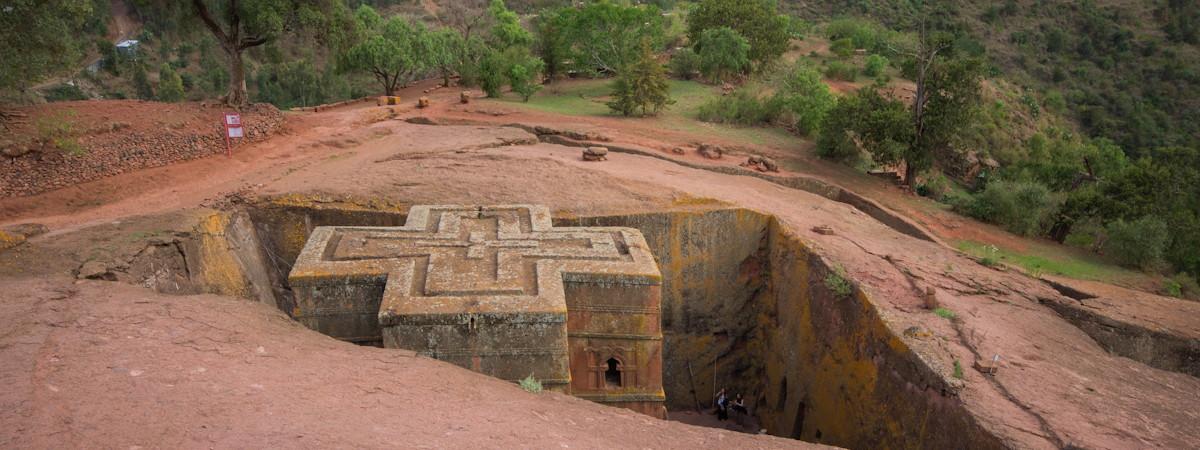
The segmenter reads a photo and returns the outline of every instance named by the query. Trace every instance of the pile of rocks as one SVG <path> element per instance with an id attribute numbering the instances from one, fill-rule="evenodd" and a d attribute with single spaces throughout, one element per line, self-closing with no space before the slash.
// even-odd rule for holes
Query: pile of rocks
<path id="1" fill-rule="evenodd" d="M 698 146 L 697 152 L 702 156 L 709 159 L 721 159 L 726 152 L 722 147 L 710 144 L 702 144 Z"/>
<path id="2" fill-rule="evenodd" d="M 777 172 L 779 171 L 777 163 L 773 159 L 752 154 L 742 166 L 762 172 Z"/>
<path id="3" fill-rule="evenodd" d="M 157 167 L 225 152 L 224 129 L 217 114 L 213 113 L 211 124 L 203 127 L 175 129 L 170 128 L 124 127 L 115 132 L 82 135 L 77 139 L 83 151 L 77 155 L 42 146 L 34 151 L 22 147 L 20 152 L 3 152 L 9 158 L 0 161 L 4 168 L 0 173 L 0 198 L 32 195 L 81 183 L 136 170 Z M 256 104 L 242 112 L 244 131 L 243 143 L 259 141 L 273 134 L 284 121 L 284 115 L 270 104 Z"/>

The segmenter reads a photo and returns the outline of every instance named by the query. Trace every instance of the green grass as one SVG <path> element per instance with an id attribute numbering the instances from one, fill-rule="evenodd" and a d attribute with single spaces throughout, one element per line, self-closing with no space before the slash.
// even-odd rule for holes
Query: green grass
<path id="1" fill-rule="evenodd" d="M 845 298 L 853 295 L 853 285 L 845 278 L 844 271 L 841 267 L 835 267 L 826 277 L 824 281 L 825 286 L 839 298 Z"/>
<path id="2" fill-rule="evenodd" d="M 693 81 L 670 80 L 670 97 L 676 102 L 655 117 L 628 119 L 640 121 L 643 126 L 657 127 L 704 136 L 709 136 L 755 144 L 785 148 L 794 147 L 803 140 L 783 129 L 772 127 L 745 127 L 701 122 L 696 118 L 701 105 L 720 96 L 720 88 Z M 527 102 L 522 102 L 516 95 L 510 94 L 495 100 L 509 106 L 568 116 L 621 118 L 606 106 L 612 80 L 608 79 L 592 80 L 575 80 L 555 82 L 547 86 Z"/>
<path id="3" fill-rule="evenodd" d="M 935 314 L 940 317 L 949 320 L 955 319 L 956 315 L 953 311 L 946 308 L 938 308 L 934 310 Z"/>
<path id="4" fill-rule="evenodd" d="M 964 377 L 963 369 L 961 364 L 957 359 L 953 363 L 953 377 L 959 379 L 963 379 Z"/>
<path id="5" fill-rule="evenodd" d="M 1021 253 L 1000 247 L 968 240 L 956 242 L 956 247 L 965 253 L 981 258 L 986 258 L 1021 268 L 1032 274 L 1048 274 L 1087 280 L 1110 280 L 1116 277 L 1126 278 L 1140 276 L 1118 267 L 1089 257 L 1091 255 L 1075 255 L 1063 248 L 1050 248 L 1044 249 L 1031 247 L 1031 251 Z"/>

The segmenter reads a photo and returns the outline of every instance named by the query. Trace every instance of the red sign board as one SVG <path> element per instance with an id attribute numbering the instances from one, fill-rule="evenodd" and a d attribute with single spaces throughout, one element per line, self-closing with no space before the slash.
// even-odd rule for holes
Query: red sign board
<path id="1" fill-rule="evenodd" d="M 232 153 L 231 139 L 243 138 L 244 134 L 240 114 L 235 112 L 228 112 L 223 114 L 223 124 L 226 131 L 225 135 L 227 147 L 227 155 L 231 157 Z"/>

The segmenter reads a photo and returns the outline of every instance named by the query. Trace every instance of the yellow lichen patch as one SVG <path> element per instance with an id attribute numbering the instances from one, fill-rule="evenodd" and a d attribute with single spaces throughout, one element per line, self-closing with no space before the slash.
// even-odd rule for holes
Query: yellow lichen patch
<path id="1" fill-rule="evenodd" d="M 696 197 L 685 193 L 674 196 L 671 203 L 672 206 L 718 206 L 727 205 L 727 203 L 715 199 L 704 197 Z"/>
<path id="2" fill-rule="evenodd" d="M 0 230 L 0 250 L 8 249 L 16 246 L 22 243 L 26 240 L 25 236 L 18 234 L 10 233 Z"/>
<path id="3" fill-rule="evenodd" d="M 241 266 L 238 260 L 226 239 L 226 230 L 230 222 L 230 217 L 224 213 L 212 213 L 202 219 L 196 227 L 196 231 L 199 237 L 199 265 L 195 273 L 202 285 L 211 292 L 227 295 L 243 297 L 249 296 L 250 290 Z"/>

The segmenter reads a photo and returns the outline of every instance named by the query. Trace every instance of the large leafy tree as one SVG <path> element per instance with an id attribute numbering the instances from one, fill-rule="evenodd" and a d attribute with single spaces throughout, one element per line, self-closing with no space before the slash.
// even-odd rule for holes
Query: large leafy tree
<path id="1" fill-rule="evenodd" d="M 622 68 L 638 58 L 640 41 L 647 40 L 654 49 L 660 47 L 664 39 L 664 22 L 660 10 L 652 5 L 625 5 L 606 0 L 599 0 L 578 8 L 562 8 L 549 11 L 539 17 L 535 25 L 540 38 L 539 49 L 549 68 L 554 73 L 558 73 L 566 61 L 573 61 L 575 69 L 597 73 L 619 73 Z"/>
<path id="2" fill-rule="evenodd" d="M 750 46 L 746 39 L 729 27 L 719 27 L 710 29 L 704 31 L 698 44 L 700 60 L 700 67 L 702 74 L 713 82 L 722 82 L 730 80 L 749 67 L 748 55 Z"/>
<path id="3" fill-rule="evenodd" d="M 362 71 L 372 74 L 381 85 L 386 96 L 394 95 L 397 89 L 409 83 L 415 75 L 428 68 L 429 34 L 422 25 L 412 23 L 408 20 L 398 16 L 384 19 L 368 6 L 364 5 L 355 12 L 362 40 L 352 46 L 342 55 L 341 68 L 348 71 Z"/>
<path id="4" fill-rule="evenodd" d="M 648 40 L 644 40 L 641 44 L 638 58 L 619 74 L 613 84 L 612 101 L 607 104 L 610 108 L 626 116 L 631 116 L 639 113 L 643 116 L 656 114 L 672 102 L 669 96 L 669 86 L 665 69 L 655 57 Z"/>
<path id="5" fill-rule="evenodd" d="M 456 30 L 449 28 L 442 28 L 435 30 L 431 30 L 423 41 L 425 47 L 424 52 L 427 57 L 429 66 L 437 70 L 442 77 L 444 86 L 449 86 L 451 76 L 460 64 L 466 50 L 466 43 L 463 38 Z"/>
<path id="6" fill-rule="evenodd" d="M 693 6 L 688 15 L 688 36 L 692 43 L 700 42 L 704 30 L 725 26 L 731 28 L 747 39 L 750 45 L 749 57 L 759 68 L 779 57 L 787 50 L 790 34 L 788 29 L 790 22 L 787 16 L 778 14 L 776 1 L 772 0 L 702 0 Z"/>
<path id="7" fill-rule="evenodd" d="M 92 1 L 72 0 L 13 0 L 0 3 L 0 66 L 0 89 L 25 89 L 44 76 L 64 70 L 81 57 L 83 48 L 80 39 L 81 31 L 97 12 Z"/>

